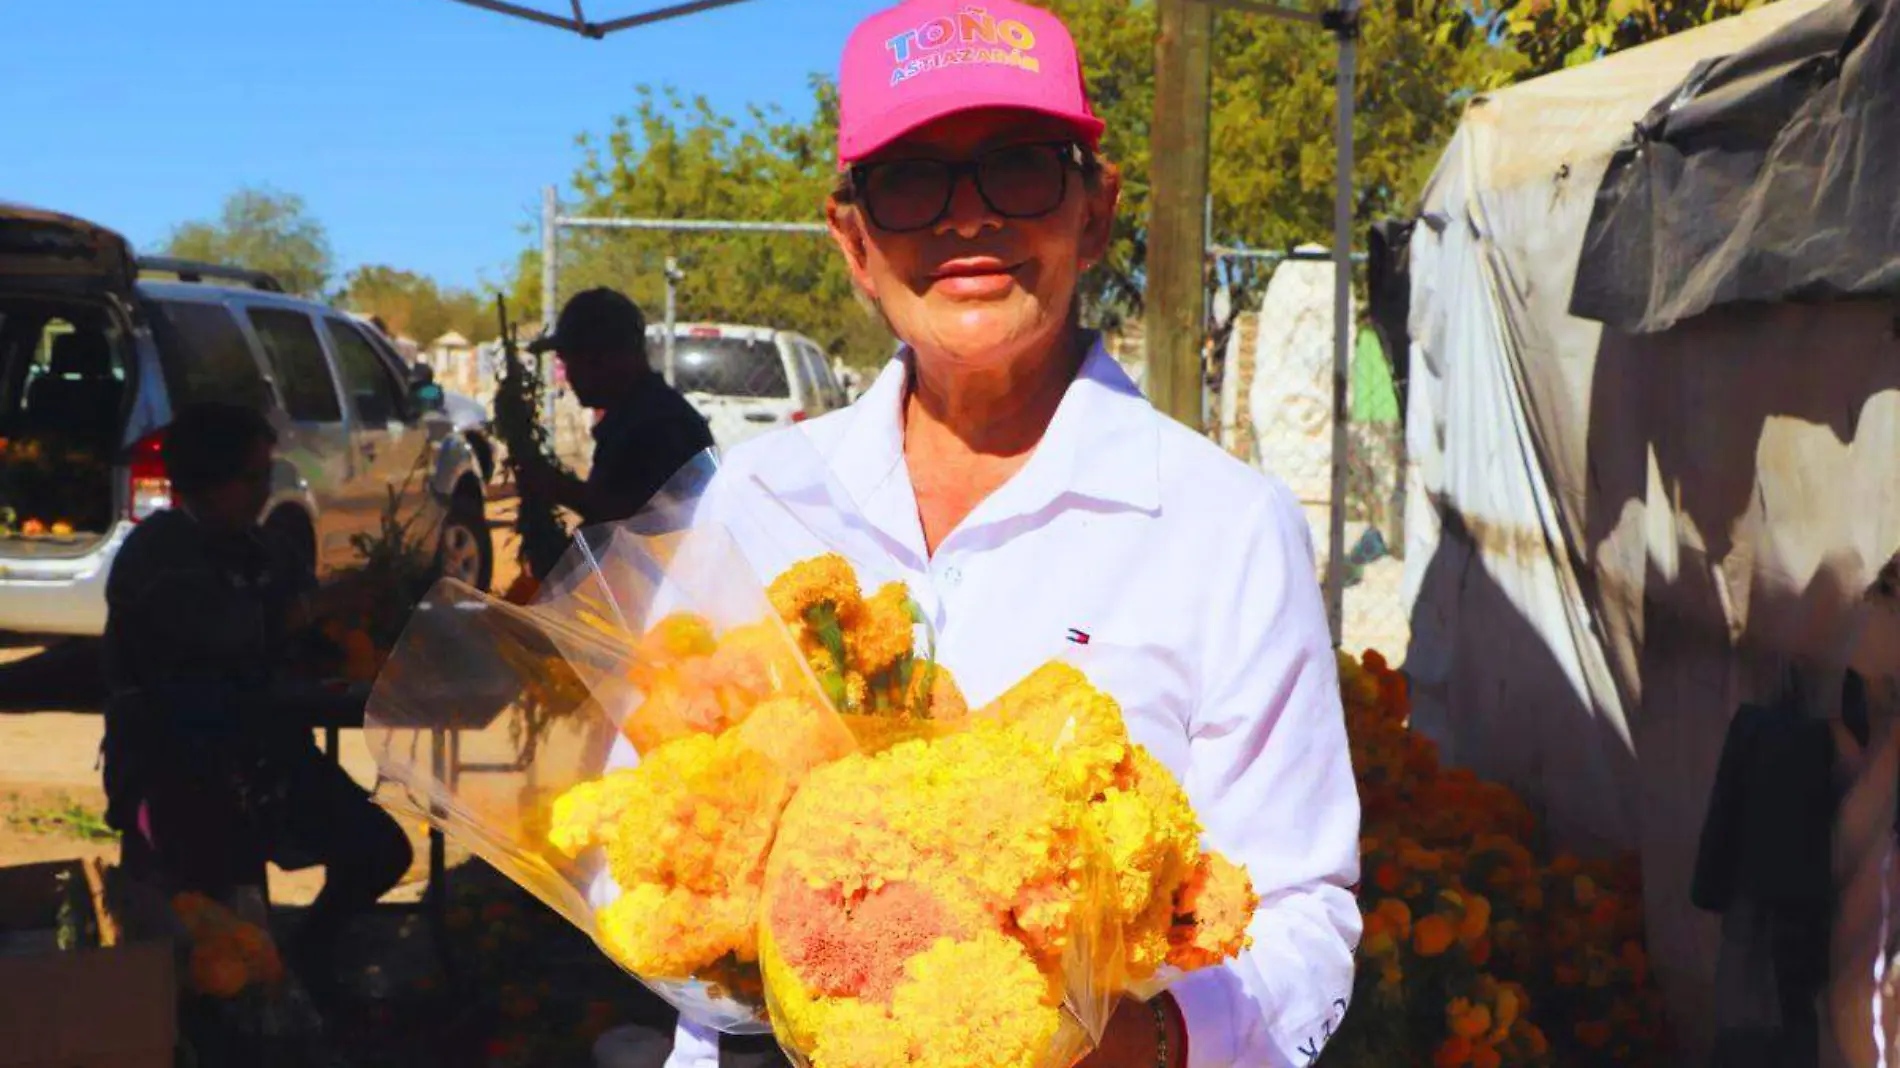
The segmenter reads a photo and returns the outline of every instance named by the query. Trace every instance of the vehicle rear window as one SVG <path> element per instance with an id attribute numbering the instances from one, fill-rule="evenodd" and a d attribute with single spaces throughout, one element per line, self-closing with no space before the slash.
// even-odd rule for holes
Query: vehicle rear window
<path id="1" fill-rule="evenodd" d="M 295 421 L 333 423 L 342 421 L 340 403 L 324 352 L 309 316 L 299 312 L 277 309 L 253 308 L 247 312 L 272 367 L 289 415 Z"/>
<path id="2" fill-rule="evenodd" d="M 221 305 L 178 301 L 155 301 L 147 305 L 148 317 L 152 323 L 167 387 L 173 406 L 200 401 L 222 401 L 263 410 L 271 405 L 270 391 L 241 329 L 230 311 Z"/>
<path id="3" fill-rule="evenodd" d="M 684 393 L 699 392 L 723 396 L 784 399 L 792 396 L 784 363 L 776 344 L 770 341 L 728 337 L 675 337 L 676 388 Z M 657 346 L 663 352 L 663 340 Z"/>

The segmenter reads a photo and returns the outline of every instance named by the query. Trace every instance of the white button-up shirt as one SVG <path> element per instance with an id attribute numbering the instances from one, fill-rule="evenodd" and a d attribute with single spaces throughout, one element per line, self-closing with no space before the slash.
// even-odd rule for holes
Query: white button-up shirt
<path id="1" fill-rule="evenodd" d="M 1304 515 L 1282 482 L 1251 469 L 1156 411 L 1098 344 L 1065 395 L 1044 438 L 1021 469 L 927 553 L 901 443 L 907 365 L 894 360 L 858 402 L 842 411 L 739 446 L 724 460 L 699 515 L 725 524 L 763 581 L 804 556 L 839 548 L 877 578 L 905 580 L 936 630 L 936 658 L 950 670 L 972 707 L 978 708 L 1050 658 L 1068 658 L 1121 703 L 1131 735 L 1179 777 L 1205 827 L 1205 844 L 1246 867 L 1263 902 L 1251 927 L 1254 948 L 1224 966 L 1190 974 L 1171 988 L 1186 1021 L 1191 1068 L 1304 1065 L 1314 1061 L 1346 1011 L 1361 923 L 1355 899 L 1360 811 L 1341 710 L 1335 661 Z M 668 1068 L 717 1068 L 717 1036 L 683 1023 Z M 813 472 L 857 514 L 847 525 L 823 506 L 788 507 L 785 501 L 814 501 Z"/>

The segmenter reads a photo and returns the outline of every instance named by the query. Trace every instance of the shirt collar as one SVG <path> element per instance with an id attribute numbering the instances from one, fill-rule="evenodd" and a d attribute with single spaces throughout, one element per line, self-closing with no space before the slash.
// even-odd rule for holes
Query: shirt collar
<path id="1" fill-rule="evenodd" d="M 1029 462 L 964 522 L 968 528 L 1035 513 L 1067 497 L 1154 513 L 1160 508 L 1160 416 L 1098 339 L 1090 349 Z M 907 355 L 892 359 L 861 398 L 840 416 L 846 423 L 823 458 L 829 475 L 873 526 L 901 542 L 921 547 L 915 499 L 903 460 L 903 414 L 908 372 Z"/>

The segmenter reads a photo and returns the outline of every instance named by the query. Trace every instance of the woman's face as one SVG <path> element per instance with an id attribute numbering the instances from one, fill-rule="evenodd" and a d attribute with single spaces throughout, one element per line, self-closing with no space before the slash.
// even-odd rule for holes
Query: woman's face
<path id="1" fill-rule="evenodd" d="M 906 191 L 916 189 L 894 167 L 883 172 L 891 181 L 859 188 L 857 204 L 831 204 L 828 213 L 833 235 L 846 256 L 856 285 L 876 302 L 895 334 L 925 359 L 973 369 L 1003 367 L 1058 343 L 1067 324 L 1081 274 L 1105 255 L 1121 183 L 1111 167 L 1091 186 L 1075 166 L 1064 167 L 1066 190 L 1047 213 L 1034 218 L 1009 217 L 987 203 L 969 170 L 956 176 L 947 211 L 922 229 L 888 229 Z M 900 161 L 924 160 L 965 163 L 1001 149 L 1067 141 L 1074 137 L 1063 123 L 1028 111 L 994 110 L 953 115 L 916 131 L 864 161 L 871 168 Z M 1011 153 L 992 158 L 985 187 L 1015 215 L 1005 185 L 1030 165 Z M 915 217 L 927 217 L 935 204 L 927 204 Z"/>

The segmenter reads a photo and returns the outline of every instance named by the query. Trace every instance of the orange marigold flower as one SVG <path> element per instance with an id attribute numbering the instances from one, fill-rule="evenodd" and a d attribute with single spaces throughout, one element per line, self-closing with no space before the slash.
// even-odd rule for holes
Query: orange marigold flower
<path id="1" fill-rule="evenodd" d="M 1374 883 L 1381 890 L 1387 893 L 1396 893 L 1403 881 L 1403 872 L 1397 865 L 1387 862 L 1379 865 L 1375 872 Z"/>
<path id="2" fill-rule="evenodd" d="M 221 999 L 234 997 L 243 990 L 249 981 L 249 972 L 237 947 L 223 941 L 214 940 L 201 943 L 193 947 L 190 957 L 190 974 L 192 986 L 198 993 Z"/>
<path id="3" fill-rule="evenodd" d="M 1378 904 L 1373 915 L 1389 927 L 1399 939 L 1410 939 L 1412 925 L 1412 915 L 1410 909 L 1404 901 L 1396 898 L 1386 898 Z"/>
<path id="4" fill-rule="evenodd" d="M 885 585 L 864 601 L 846 631 L 846 649 L 851 668 L 869 677 L 883 673 L 913 652 L 915 619 L 908 589 L 901 583 L 893 582 Z"/>
<path id="5" fill-rule="evenodd" d="M 1477 894 L 1466 895 L 1464 902 L 1464 912 L 1459 927 L 1459 939 L 1467 943 L 1475 943 L 1488 932 L 1491 914 L 1491 906 L 1489 900 Z"/>
<path id="6" fill-rule="evenodd" d="M 1597 927 L 1604 928 L 1615 926 L 1620 918 L 1620 909 L 1618 903 L 1612 898 L 1605 896 L 1598 899 L 1589 916 L 1590 922 Z"/>
<path id="7" fill-rule="evenodd" d="M 1434 1068 L 1462 1068 L 1470 1063 L 1473 1051 L 1471 1041 L 1461 1036 L 1453 1035 L 1440 1045 L 1434 1057 L 1433 1064 Z"/>
<path id="8" fill-rule="evenodd" d="M 1489 962 L 1492 952 L 1492 941 L 1487 937 L 1480 939 L 1468 947 L 1468 953 L 1472 963 L 1481 967 Z"/>
<path id="9" fill-rule="evenodd" d="M 1641 945 L 1634 941 L 1625 941 L 1620 950 L 1620 960 L 1624 967 L 1630 972 L 1633 985 L 1642 986 L 1646 983 L 1648 965 L 1647 956 Z"/>
<path id="10" fill-rule="evenodd" d="M 1476 1040 L 1488 1034 L 1492 1028 L 1492 1016 L 1488 1007 L 1482 1004 L 1475 1004 L 1464 998 L 1454 998 L 1447 1009 L 1447 1026 L 1454 1035 Z"/>
<path id="11" fill-rule="evenodd" d="M 843 556 L 833 553 L 802 561 L 789 568 L 775 579 L 768 589 L 769 600 L 783 620 L 796 631 L 804 624 L 807 612 L 814 607 L 829 605 L 837 612 L 840 622 L 847 625 L 863 602 L 855 571 Z"/>
<path id="12" fill-rule="evenodd" d="M 1422 956 L 1430 958 L 1442 955 L 1456 941 L 1456 931 L 1452 924 L 1442 916 L 1436 914 L 1419 919 L 1413 927 L 1413 948 Z"/>
<path id="13" fill-rule="evenodd" d="M 1515 983 L 1506 983 L 1501 985 L 1495 997 L 1496 1011 L 1496 1032 L 1494 1037 L 1501 1038 L 1508 1034 L 1517 1023 L 1521 1013 L 1528 1006 L 1528 998 L 1525 994 L 1522 987 Z"/>
<path id="14" fill-rule="evenodd" d="M 1500 1068 L 1502 1061 L 1501 1055 L 1495 1048 L 1489 1045 L 1479 1045 L 1474 1048 L 1471 1059 L 1472 1068 Z"/>
<path id="15" fill-rule="evenodd" d="M 1260 902 L 1245 871 L 1219 854 L 1204 853 L 1189 879 L 1179 891 L 1173 912 L 1189 918 L 1187 923 L 1176 923 L 1170 932 L 1170 948 L 1166 962 L 1185 971 L 1214 965 L 1246 948 L 1249 941 L 1247 930 Z"/>

